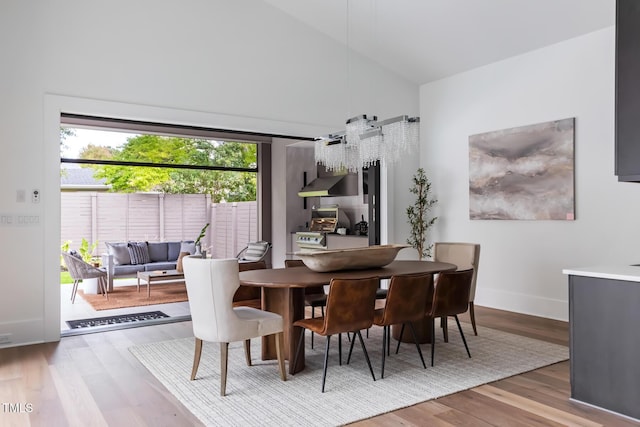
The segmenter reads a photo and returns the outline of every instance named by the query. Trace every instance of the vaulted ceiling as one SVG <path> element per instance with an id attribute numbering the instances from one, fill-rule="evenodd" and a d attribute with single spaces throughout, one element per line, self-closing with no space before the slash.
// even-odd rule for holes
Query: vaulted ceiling
<path id="1" fill-rule="evenodd" d="M 611 26 L 615 24 L 615 0 L 263 0 L 271 5 L 345 45 L 345 52 L 349 48 L 397 73 L 413 83 L 422 84 Z M 345 64 L 349 54 L 345 53 Z"/>

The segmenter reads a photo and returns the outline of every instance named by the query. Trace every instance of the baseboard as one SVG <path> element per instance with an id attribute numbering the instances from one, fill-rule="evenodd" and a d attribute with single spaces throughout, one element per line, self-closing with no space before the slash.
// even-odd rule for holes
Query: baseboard
<path id="1" fill-rule="evenodd" d="M 568 321 L 568 300 L 560 300 L 504 291 L 495 289 L 478 289 L 474 303 L 476 305 L 524 314 L 563 321 Z"/>

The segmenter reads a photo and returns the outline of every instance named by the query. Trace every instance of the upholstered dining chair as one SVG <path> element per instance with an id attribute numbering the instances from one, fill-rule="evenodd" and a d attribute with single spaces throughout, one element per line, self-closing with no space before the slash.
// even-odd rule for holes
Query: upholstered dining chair
<path id="1" fill-rule="evenodd" d="M 71 277 L 74 281 L 73 285 L 71 299 L 73 305 L 79 284 L 79 282 L 85 279 L 98 278 L 98 283 L 106 299 L 108 299 L 107 286 L 107 271 L 94 266 L 77 257 L 65 252 L 61 252 L 66 266 Z"/>
<path id="2" fill-rule="evenodd" d="M 469 293 L 474 273 L 473 269 L 448 272 L 439 273 L 434 289 L 433 297 L 427 308 L 426 316 L 429 320 L 431 328 L 431 366 L 434 366 L 435 330 L 435 319 L 439 317 L 444 318 L 452 315 L 455 319 L 468 356 L 471 359 L 471 355 L 457 315 L 467 311 L 469 306 Z"/>
<path id="3" fill-rule="evenodd" d="M 325 292 L 324 286 L 315 286 L 306 288 L 304 297 L 305 305 L 311 307 L 311 317 L 315 319 L 315 308 L 320 307 L 322 316 L 324 316 L 324 307 L 326 306 L 327 296 Z M 296 267 L 305 265 L 302 260 L 294 259 L 285 260 L 285 268 Z M 314 349 L 314 334 L 311 330 L 311 348 Z"/>
<path id="4" fill-rule="evenodd" d="M 262 309 L 262 291 L 260 287 L 257 287 L 240 285 L 233 297 L 233 307 L 242 306 L 246 306 L 258 309 Z M 262 269 L 267 269 L 266 261 L 262 260 L 261 261 L 243 262 L 239 264 L 239 272 Z"/>
<path id="5" fill-rule="evenodd" d="M 422 273 L 410 275 L 392 276 L 384 308 L 375 310 L 373 324 L 383 327 L 382 356 L 381 378 L 384 378 L 385 362 L 386 357 L 389 353 L 390 339 L 390 325 L 408 325 L 414 339 L 415 344 L 423 366 L 426 370 L 425 363 L 413 323 L 424 319 L 427 302 L 427 297 L 433 293 L 433 274 Z"/>
<path id="6" fill-rule="evenodd" d="M 355 334 L 351 342 L 350 355 L 357 334 L 371 374 L 375 382 L 375 376 L 370 361 L 360 330 L 370 328 L 373 322 L 375 303 L 375 294 L 380 280 L 376 277 L 357 279 L 332 279 L 330 283 L 325 313 L 324 317 L 303 319 L 294 322 L 293 326 L 302 327 L 301 335 L 293 363 L 296 366 L 304 341 L 305 328 L 326 337 L 326 342 L 322 382 L 322 393 L 325 389 L 325 385 L 331 336 L 347 332 L 351 332 Z M 341 354 L 341 340 L 339 335 L 339 351 Z"/>
<path id="7" fill-rule="evenodd" d="M 228 346 L 230 342 L 244 341 L 246 364 L 251 367 L 250 339 L 276 334 L 276 350 L 281 379 L 286 380 L 283 349 L 283 320 L 280 315 L 248 307 L 233 307 L 233 297 L 239 286 L 239 271 L 237 259 L 206 259 L 189 256 L 183 260 L 184 272 L 195 342 L 195 349 L 191 380 L 195 380 L 202 351 L 203 341 L 216 342 L 220 344 L 220 395 L 225 397 L 228 360 Z"/>
<path id="8" fill-rule="evenodd" d="M 476 290 L 476 284 L 479 264 L 480 248 L 480 244 L 475 243 L 453 242 L 436 242 L 434 245 L 434 261 L 451 263 L 457 265 L 459 270 L 465 270 L 473 267 L 473 274 L 470 292 L 469 293 L 469 314 L 474 334 L 477 335 L 477 331 L 474 308 L 474 302 Z M 446 320 L 443 324 L 446 342 L 448 338 L 446 332 Z"/>

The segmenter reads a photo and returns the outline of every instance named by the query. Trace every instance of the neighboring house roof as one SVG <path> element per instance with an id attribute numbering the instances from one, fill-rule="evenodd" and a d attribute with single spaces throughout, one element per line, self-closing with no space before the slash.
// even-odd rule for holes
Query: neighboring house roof
<path id="1" fill-rule="evenodd" d="M 95 171 L 90 168 L 63 168 L 61 170 L 61 190 L 66 191 L 72 190 L 77 191 L 87 190 L 88 191 L 106 191 L 111 187 L 106 182 L 104 178 L 97 179 L 93 175 Z"/>

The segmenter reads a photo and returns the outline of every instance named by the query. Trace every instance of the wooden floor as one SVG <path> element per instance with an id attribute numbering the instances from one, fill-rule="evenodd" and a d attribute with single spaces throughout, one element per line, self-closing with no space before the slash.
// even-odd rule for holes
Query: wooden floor
<path id="1" fill-rule="evenodd" d="M 192 336 L 190 321 L 62 338 L 61 342 L 20 347 L 0 350 L 0 426 L 181 426 L 202 425 L 127 351 L 131 345 Z M 612 414 L 569 401 L 569 362 L 564 362 L 355 423 L 358 426 L 562 426 L 636 426 L 640 424 Z M 480 325 L 564 345 L 568 345 L 568 328 L 567 323 L 478 307 L 475 314 Z"/>

